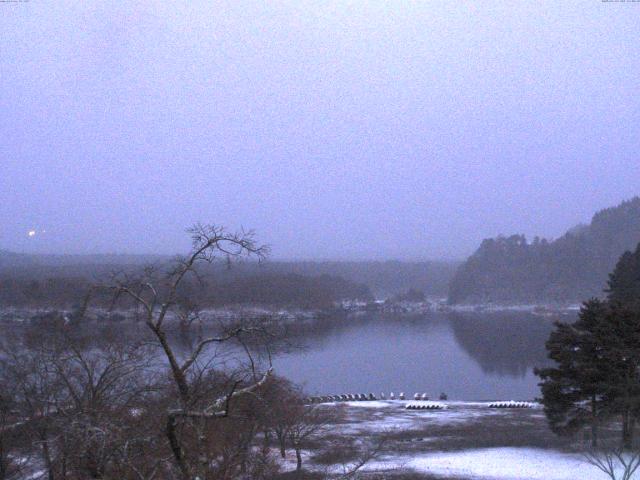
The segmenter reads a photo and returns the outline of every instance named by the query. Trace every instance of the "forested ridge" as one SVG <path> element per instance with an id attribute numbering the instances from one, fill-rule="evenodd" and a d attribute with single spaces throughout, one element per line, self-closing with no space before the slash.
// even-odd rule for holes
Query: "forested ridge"
<path id="1" fill-rule="evenodd" d="M 283 274 L 267 273 L 269 274 L 233 276 L 220 280 L 209 278 L 201 282 L 193 279 L 184 282 L 181 294 L 188 294 L 200 307 L 209 308 L 238 305 L 258 305 L 275 307 L 323 308 L 332 306 L 336 302 L 355 299 L 372 300 L 373 296 L 367 286 L 329 275 L 305 276 L 291 273 Z M 93 283 L 90 277 L 78 275 L 74 276 L 52 275 L 36 278 L 30 275 L 12 276 L 0 271 L 0 307 L 47 307 L 66 308 L 80 304 Z M 99 291 L 94 293 L 96 303 L 106 307 L 109 303 L 109 295 L 100 295 Z"/>
<path id="2" fill-rule="evenodd" d="M 372 300 L 375 296 L 384 298 L 414 289 L 426 295 L 445 296 L 449 282 L 460 262 L 449 261 L 275 261 L 261 262 L 248 261 L 237 263 L 230 269 L 224 261 L 202 267 L 203 285 L 192 285 L 192 293 L 201 307 L 214 307 L 245 304 L 310 308 L 326 307 L 343 300 Z M 0 250 L 0 306 L 31 306 L 52 305 L 58 307 L 71 305 L 80 301 L 91 284 L 104 282 L 115 271 L 134 273 L 146 265 L 153 265 L 159 268 L 171 261 L 171 257 L 159 255 L 31 255 Z"/>
<path id="3" fill-rule="evenodd" d="M 579 302 L 585 298 L 603 295 L 602 287 L 606 282 L 608 273 L 612 270 L 620 256 L 627 250 L 633 250 L 640 241 L 640 197 L 635 197 L 616 206 L 597 212 L 589 225 L 580 225 L 572 228 L 563 236 L 553 241 L 537 238 L 529 242 L 524 235 L 501 236 L 484 240 L 478 250 L 460 266 L 451 282 L 449 290 L 449 302 L 453 304 L 468 303 L 556 303 Z"/>

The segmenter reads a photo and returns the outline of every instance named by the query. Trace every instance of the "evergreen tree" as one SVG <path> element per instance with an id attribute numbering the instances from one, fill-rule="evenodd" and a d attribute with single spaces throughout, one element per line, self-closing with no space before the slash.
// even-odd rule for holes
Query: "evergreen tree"
<path id="1" fill-rule="evenodd" d="M 639 244 L 634 252 L 628 251 L 624 253 L 618 262 L 614 270 L 609 276 L 608 287 L 607 291 L 609 300 L 613 303 L 620 303 L 629 306 L 639 307 L 640 301 L 640 244 Z"/>
<path id="2" fill-rule="evenodd" d="M 608 367 L 601 353 L 599 329 L 607 313 L 607 305 L 600 300 L 594 299 L 584 303 L 578 319 L 574 324 L 556 323 L 556 327 L 546 344 L 549 355 L 556 363 L 555 367 L 535 371 L 541 378 L 542 403 L 551 429 L 556 433 L 562 435 L 572 435 L 587 425 L 591 427 L 593 446 L 597 444 L 598 425 L 608 410 L 610 402 L 605 386 L 608 373 Z"/>
<path id="3" fill-rule="evenodd" d="M 597 442 L 597 425 L 605 420 L 620 419 L 623 446 L 627 448 L 632 445 L 634 426 L 640 415 L 640 245 L 635 252 L 627 252 L 620 259 L 610 277 L 607 302 L 595 299 L 584 303 L 577 321 L 572 324 L 557 323 L 546 345 L 550 358 L 557 363 L 554 367 L 535 371 L 541 378 L 542 401 L 551 429 L 558 434 L 570 435 L 587 425 L 591 425 L 593 445 Z"/>
<path id="4" fill-rule="evenodd" d="M 640 414 L 640 312 L 634 307 L 620 303 L 610 304 L 601 322 L 596 326 L 595 335 L 598 359 L 603 377 L 601 386 L 605 396 L 608 400 L 608 414 L 619 416 L 622 427 L 622 439 L 624 448 L 630 448 L 632 444 L 634 426 Z"/>

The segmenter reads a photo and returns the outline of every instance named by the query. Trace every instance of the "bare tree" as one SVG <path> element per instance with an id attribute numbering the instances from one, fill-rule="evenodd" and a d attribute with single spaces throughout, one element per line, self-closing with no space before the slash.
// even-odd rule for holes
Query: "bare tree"
<path id="1" fill-rule="evenodd" d="M 148 350 L 141 345 L 122 342 L 118 336 L 113 336 L 110 329 L 86 330 L 61 318 L 44 324 L 36 324 L 26 331 L 22 339 L 14 337 L 11 348 L 5 345 L 3 352 L 2 385 L 12 385 L 16 400 L 16 415 L 20 419 L 19 430 L 31 444 L 41 452 L 41 467 L 49 480 L 68 478 L 105 478 L 121 472 L 122 452 L 126 445 L 134 443 L 138 436 L 131 416 L 146 403 L 154 390 L 151 384 L 153 376 L 148 369 Z"/>
<path id="2" fill-rule="evenodd" d="M 358 479 L 364 467 L 377 458 L 378 458 L 387 442 L 388 434 L 384 434 L 372 442 L 364 440 L 357 441 L 357 445 L 355 447 L 356 454 L 354 459 L 349 462 L 343 462 L 341 466 L 341 472 L 338 478 L 345 479 Z"/>
<path id="3" fill-rule="evenodd" d="M 291 424 L 288 428 L 287 434 L 296 455 L 296 471 L 300 472 L 302 469 L 302 457 L 301 452 L 304 447 L 312 438 L 317 437 L 324 433 L 335 420 L 335 410 L 316 405 L 304 405 L 300 404 L 297 409 L 292 409 L 292 420 Z"/>
<path id="4" fill-rule="evenodd" d="M 49 480 L 55 480 L 54 465 L 54 454 L 51 442 L 55 425 L 55 416 L 61 397 L 62 385 L 54 372 L 42 340 L 43 336 L 38 339 L 31 336 L 28 347 L 19 341 L 16 336 L 11 335 L 2 346 L 2 355 L 4 359 L 1 371 L 2 377 L 1 384 L 6 387 L 12 386 L 11 390 L 15 403 L 15 416 L 19 421 L 19 428 L 22 434 L 40 450 L 42 464 Z"/>
<path id="5" fill-rule="evenodd" d="M 269 441 L 272 434 L 276 439 L 280 456 L 284 459 L 286 456 L 286 450 L 289 443 L 289 434 L 290 430 L 299 420 L 300 415 L 303 413 L 303 398 L 302 393 L 299 388 L 286 379 L 280 377 L 272 376 L 262 390 L 261 395 L 264 402 L 265 413 L 264 418 L 264 432 L 265 448 L 269 448 Z"/>
<path id="6" fill-rule="evenodd" d="M 596 467 L 608 476 L 612 480 L 631 480 L 637 470 L 640 466 L 640 452 L 636 450 L 626 450 L 621 447 L 614 447 L 612 448 L 602 448 L 587 450 L 583 454 L 588 463 Z"/>
<path id="7" fill-rule="evenodd" d="M 182 325 L 190 323 L 185 318 L 180 293 L 187 276 L 193 276 L 200 281 L 198 266 L 212 262 L 217 258 L 224 258 L 228 261 L 252 255 L 260 260 L 266 256 L 268 249 L 255 243 L 253 232 L 228 233 L 224 228 L 206 225 L 197 225 L 189 230 L 192 238 L 192 249 L 186 257 L 177 257 L 167 272 L 160 272 L 153 268 L 147 268 L 137 279 L 122 274 L 114 279 L 115 299 L 126 297 L 141 309 L 144 315 L 144 322 L 162 349 L 177 393 L 177 405 L 167 410 L 165 432 L 175 464 L 184 480 L 208 477 L 216 461 L 215 448 L 211 448 L 211 439 L 216 436 L 211 431 L 211 421 L 229 417 L 232 401 L 255 392 L 264 385 L 272 372 L 271 368 L 256 378 L 254 360 L 249 358 L 252 369 L 251 375 L 236 377 L 216 396 L 205 399 L 197 393 L 204 379 L 211 381 L 210 376 L 203 373 L 218 370 L 222 365 L 213 365 L 206 360 L 209 346 L 244 340 L 243 338 L 264 332 L 259 326 L 239 324 L 227 326 L 218 334 L 200 338 L 185 356 L 177 355 L 170 337 L 173 331 L 167 327 L 169 317 L 182 318 Z"/>
<path id="8" fill-rule="evenodd" d="M 20 478 L 29 460 L 24 451 L 20 451 L 18 447 L 19 437 L 19 432 L 17 428 L 18 417 L 15 415 L 16 403 L 11 391 L 0 392 L 0 480 L 12 480 Z"/>

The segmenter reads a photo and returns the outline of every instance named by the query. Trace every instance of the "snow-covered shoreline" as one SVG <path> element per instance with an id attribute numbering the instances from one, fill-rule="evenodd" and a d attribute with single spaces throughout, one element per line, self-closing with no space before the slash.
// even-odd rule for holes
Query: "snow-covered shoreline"
<path id="1" fill-rule="evenodd" d="M 433 298 L 423 302 L 398 302 L 386 300 L 377 300 L 372 302 L 356 301 L 343 301 L 330 308 L 318 309 L 268 307 L 261 305 L 242 305 L 202 309 L 198 314 L 204 321 L 235 320 L 241 318 L 261 318 L 285 323 L 300 322 L 308 322 L 336 315 L 352 315 L 359 316 L 369 313 L 376 313 L 402 315 L 414 315 L 434 313 L 486 313 L 490 314 L 507 313 L 527 313 L 542 317 L 552 317 L 574 315 L 579 311 L 581 305 L 575 304 L 562 305 L 544 304 L 479 304 L 449 305 L 444 298 Z M 16 307 L 9 306 L 0 308 L 0 322 L 14 321 L 21 322 L 55 313 L 69 315 L 73 313 L 73 308 L 39 307 Z M 89 314 L 97 319 L 132 319 L 136 313 L 131 309 L 120 309 L 112 311 L 99 307 L 90 309 Z"/>
<path id="2" fill-rule="evenodd" d="M 559 438 L 549 431 L 540 404 L 528 409 L 490 409 L 490 402 L 443 401 L 447 408 L 440 410 L 407 410 L 406 406 L 414 401 L 407 400 L 379 400 L 368 402 L 327 403 L 322 407 L 341 409 L 345 419 L 332 427 L 334 434 L 372 440 L 387 437 L 383 451 L 362 469 L 366 471 L 389 474 L 389 479 L 402 472 L 446 479 L 495 480 L 603 480 L 609 478 L 587 461 L 579 445 Z M 315 452 L 309 449 L 305 454 L 305 466 L 310 470 L 339 472 L 341 467 L 314 463 Z M 287 461 L 285 467 L 293 467 L 293 462 Z"/>
<path id="3" fill-rule="evenodd" d="M 497 304 L 491 303 L 475 304 L 449 304 L 445 298 L 431 298 L 423 302 L 398 302 L 387 300 L 377 300 L 373 302 L 347 301 L 341 303 L 340 308 L 346 311 L 355 313 L 370 312 L 396 313 L 401 314 L 442 313 L 454 312 L 465 313 L 528 313 L 538 316 L 572 315 L 578 312 L 580 308 L 580 304 Z"/>

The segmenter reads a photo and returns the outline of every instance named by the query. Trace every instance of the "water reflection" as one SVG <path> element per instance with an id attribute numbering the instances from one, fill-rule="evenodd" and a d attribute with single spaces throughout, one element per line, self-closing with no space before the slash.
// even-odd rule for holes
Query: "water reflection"
<path id="1" fill-rule="evenodd" d="M 472 313 L 432 314 L 413 317 L 372 314 L 355 319 L 351 318 L 328 319 L 326 323 L 317 325 L 305 332 L 298 331 L 299 341 L 307 346 L 307 350 L 279 356 L 275 363 L 276 369 L 296 382 L 305 384 L 310 393 L 335 394 L 352 392 L 361 393 L 388 391 L 426 391 L 434 396 L 443 390 L 452 398 L 474 400 L 503 398 L 512 399 L 532 399 L 538 395 L 537 379 L 532 372 L 533 367 L 547 365 L 544 345 L 554 321 L 529 314 L 518 313 L 500 314 Z"/>
<path id="2" fill-rule="evenodd" d="M 544 366 L 549 363 L 544 346 L 554 323 L 550 320 L 525 313 L 512 313 L 472 314 L 450 313 L 448 318 L 456 340 L 460 347 L 475 360 L 485 373 L 504 376 L 524 377 L 534 367 Z"/>
<path id="3" fill-rule="evenodd" d="M 297 321 L 285 326 L 287 342 L 269 345 L 277 373 L 303 385 L 310 394 L 374 393 L 403 391 L 411 395 L 415 392 L 427 392 L 433 397 L 445 391 L 451 399 L 478 400 L 512 399 L 529 400 L 539 395 L 537 378 L 531 373 L 534 367 L 547 365 L 544 344 L 553 326 L 553 320 L 523 313 L 435 313 L 414 316 L 368 313 L 360 316 L 333 315 L 317 321 Z M 246 360 L 246 352 L 234 344 L 213 345 L 207 357 L 232 368 Z M 179 355 L 188 355 L 199 336 L 211 334 L 210 326 L 201 331 L 191 329 L 172 337 Z M 122 322 L 119 329 L 126 338 L 140 339 L 149 337 L 144 325 Z M 260 348 L 254 348 L 256 360 L 265 363 L 271 356 L 260 355 Z M 572 321 L 571 317 L 563 317 L 562 321 Z"/>

